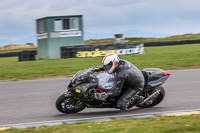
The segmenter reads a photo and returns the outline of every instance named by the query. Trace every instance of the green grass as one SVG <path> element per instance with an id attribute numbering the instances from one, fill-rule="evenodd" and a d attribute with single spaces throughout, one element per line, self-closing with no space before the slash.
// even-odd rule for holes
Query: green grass
<path id="1" fill-rule="evenodd" d="M 71 133 L 200 133 L 200 115 L 192 115 L 188 116 L 181 116 L 177 117 L 173 116 L 164 117 L 150 118 L 134 118 L 128 119 L 116 120 L 105 122 L 89 122 L 73 124 L 68 124 L 50 127 L 44 126 L 42 126 L 38 128 L 16 129 L 12 129 L 4 131 L 0 131 L 0 133 L 27 133 L 25 132 L 32 133 L 62 133 L 66 132 Z"/>
<path id="2" fill-rule="evenodd" d="M 0 81 L 7 80 L 12 80 L 33 79 L 41 77 L 47 78 L 46 77 L 50 76 L 50 77 L 63 75 L 64 76 L 71 76 L 79 70 L 87 68 L 91 66 L 96 66 L 101 65 L 103 57 L 87 58 L 72 58 L 56 60 L 42 60 L 22 62 L 18 62 L 18 57 L 11 57 L 7 58 L 0 58 Z M 200 44 L 192 44 L 188 45 L 176 45 L 172 46 L 152 47 L 146 47 L 145 50 L 146 53 L 142 55 L 132 55 L 120 56 L 121 59 L 127 60 L 134 64 L 140 69 L 150 67 L 161 68 L 166 70 L 173 69 L 189 68 L 195 66 L 200 68 Z"/>

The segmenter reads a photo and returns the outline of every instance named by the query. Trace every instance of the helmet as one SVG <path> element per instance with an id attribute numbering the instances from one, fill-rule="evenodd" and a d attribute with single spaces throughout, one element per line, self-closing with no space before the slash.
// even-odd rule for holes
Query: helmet
<path id="1" fill-rule="evenodd" d="M 105 56 L 102 62 L 103 62 L 103 65 L 105 69 L 109 74 L 115 71 L 115 70 L 118 66 L 120 59 L 115 53 L 111 53 L 113 54 L 109 54 Z"/>

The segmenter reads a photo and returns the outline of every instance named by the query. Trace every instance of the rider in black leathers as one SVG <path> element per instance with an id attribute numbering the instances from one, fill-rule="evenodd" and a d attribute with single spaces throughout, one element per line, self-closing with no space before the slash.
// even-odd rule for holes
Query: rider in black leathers
<path id="1" fill-rule="evenodd" d="M 124 86 L 126 86 L 125 90 L 126 89 L 117 102 L 116 106 L 122 110 L 124 110 L 129 107 L 130 103 L 133 104 L 134 104 L 135 101 L 136 103 L 137 97 L 133 97 L 141 90 L 143 90 L 145 83 L 145 81 L 143 73 L 135 66 L 131 63 L 125 60 L 119 59 L 119 57 L 115 54 L 119 60 L 117 63 L 115 62 L 116 67 L 113 72 L 115 72 L 117 75 L 117 81 L 115 87 L 112 91 L 106 93 L 107 96 L 104 98 L 111 97 L 115 97 L 120 95 Z M 104 66 L 95 67 L 93 68 L 93 72 L 104 71 L 106 70 L 105 64 Z M 97 99 L 100 100 L 104 100 L 102 99 Z M 105 60 L 104 58 L 103 62 Z M 112 54 L 111 56 L 113 56 Z"/>

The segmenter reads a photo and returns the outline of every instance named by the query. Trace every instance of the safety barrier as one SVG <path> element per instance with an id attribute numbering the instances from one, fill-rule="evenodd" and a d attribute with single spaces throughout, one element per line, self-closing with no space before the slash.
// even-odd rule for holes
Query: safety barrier
<path id="1" fill-rule="evenodd" d="M 36 51 L 34 50 L 32 51 L 25 51 L 19 52 L 19 56 L 18 61 L 34 61 L 35 59 Z"/>
<path id="2" fill-rule="evenodd" d="M 25 57 L 26 58 L 25 56 L 27 55 L 27 58 L 31 58 L 32 61 L 34 59 L 32 59 L 34 54 L 34 56 L 37 55 L 37 50 L 30 50 L 28 51 L 23 51 L 17 52 L 3 53 L 0 54 L 0 58 L 3 57 L 12 57 L 21 56 L 18 58 L 22 58 L 19 60 L 23 61 Z"/>
<path id="3" fill-rule="evenodd" d="M 200 39 L 198 40 L 190 40 L 176 41 L 171 41 L 157 42 L 152 42 L 144 43 L 145 45 L 144 44 L 145 47 L 156 46 L 163 46 L 178 45 L 191 44 L 200 43 Z"/>
<path id="4" fill-rule="evenodd" d="M 108 54 L 109 53 L 116 53 L 119 55 L 138 54 L 144 53 L 144 48 L 139 43 L 137 44 L 114 44 L 96 45 L 90 45 L 72 46 L 65 46 L 61 47 L 61 58 L 68 58 L 85 57 L 89 57 L 104 56 Z M 144 43 L 144 47 L 155 46 L 165 46 L 176 45 L 191 44 L 200 43 L 200 40 L 186 40 L 182 41 L 175 41 L 157 42 L 152 42 Z"/>
<path id="5" fill-rule="evenodd" d="M 71 46 L 67 46 L 61 47 L 61 58 L 68 58 L 85 57 L 91 57 L 104 56 L 110 53 L 115 53 L 119 55 L 139 54 L 143 54 L 144 53 L 143 48 L 144 45 L 142 44 L 110 44 L 107 44 L 103 45 L 89 45 Z"/>
<path id="6" fill-rule="evenodd" d="M 9 53 L 2 53 L 1 52 L 0 57 L 13 57 L 18 56 L 19 52 L 11 52 Z"/>
<path id="7" fill-rule="evenodd" d="M 122 54 L 123 55 L 126 53 L 130 54 L 134 52 L 134 50 L 133 50 L 138 44 L 107 44 L 103 45 L 89 45 L 71 46 L 67 46 L 61 47 L 61 58 L 67 58 L 84 57 L 94 57 L 100 54 L 103 56 L 108 53 L 110 49 L 111 50 L 114 50 L 109 52 L 114 52 L 117 50 L 120 50 L 122 51 L 117 51 L 118 52 Z M 200 43 L 200 39 L 196 40 L 192 40 L 176 41 L 155 42 L 152 42 L 144 43 L 144 47 L 157 46 L 163 46 L 178 45 L 191 44 Z M 20 52 L 2 53 L 0 54 L 0 58 L 3 57 L 10 57 L 19 56 L 22 51 Z M 37 50 L 32 50 L 32 52 L 34 51 L 36 56 L 37 53 Z M 123 50 L 120 49 L 126 49 L 124 50 Z M 84 52 L 85 51 L 87 52 Z"/>

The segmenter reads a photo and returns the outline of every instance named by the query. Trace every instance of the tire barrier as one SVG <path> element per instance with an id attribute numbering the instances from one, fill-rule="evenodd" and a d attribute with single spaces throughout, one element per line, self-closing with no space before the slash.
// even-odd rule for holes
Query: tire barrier
<path id="1" fill-rule="evenodd" d="M 114 44 L 96 45 L 88 45 L 70 46 L 65 46 L 61 47 L 61 58 L 70 58 L 85 57 L 89 57 L 104 56 L 108 54 L 109 53 L 118 53 L 118 55 L 137 54 L 137 53 L 138 52 L 139 54 L 144 53 L 144 48 L 138 43 L 136 44 Z M 200 43 L 200 39 L 198 40 L 193 40 L 175 41 L 157 42 L 152 42 L 144 43 L 144 47 L 157 46 L 165 46 L 176 45 L 191 44 Z M 136 49 L 136 47 L 138 47 L 139 44 L 139 52 Z M 137 52 L 135 52 L 134 53 L 135 49 Z"/>
<path id="2" fill-rule="evenodd" d="M 67 46 L 61 47 L 61 58 L 76 58 L 78 56 L 84 56 L 83 50 L 84 51 L 93 51 L 93 53 L 94 55 L 94 51 L 95 53 L 99 53 L 98 52 L 102 54 L 103 53 L 108 52 L 108 50 L 112 50 L 113 50 L 114 53 L 116 49 L 124 49 L 125 46 L 125 49 L 129 49 L 129 54 L 130 53 L 131 53 L 133 49 L 130 50 L 130 49 L 133 45 L 133 48 L 140 44 L 106 44 L 104 45 L 89 45 L 71 46 Z M 144 43 L 144 47 L 157 46 L 163 46 L 178 45 L 191 44 L 200 43 L 200 39 L 198 40 L 193 40 L 175 41 L 157 42 L 152 42 Z M 24 51 L 22 51 L 20 52 L 2 53 L 0 54 L 0 58 L 3 57 L 12 57 L 19 56 L 20 53 Z M 94 57 L 92 54 L 91 56 L 92 52 L 84 53 L 86 54 L 85 57 Z M 78 50 L 83 52 L 78 54 L 80 55 L 77 55 Z M 124 51 L 119 51 L 124 53 L 128 52 L 128 50 Z M 31 50 L 35 52 L 35 56 L 37 53 L 37 51 L 35 50 Z"/>
<path id="3" fill-rule="evenodd" d="M 18 52 L 14 52 L 6 53 L 2 53 L 0 54 L 0 58 L 3 57 L 14 57 L 19 56 L 21 52 L 24 52 L 22 51 Z M 37 55 L 37 50 L 31 50 L 30 53 L 33 54 Z"/>
<path id="4" fill-rule="evenodd" d="M 0 57 L 13 57 L 18 56 L 19 52 L 12 52 L 10 53 L 2 53 L 1 52 Z"/>
<path id="5" fill-rule="evenodd" d="M 91 57 L 104 56 L 110 53 L 115 53 L 119 55 L 123 55 L 138 54 L 143 54 L 144 52 L 143 44 L 107 44 L 103 45 L 88 45 L 70 46 L 65 46 L 61 47 L 61 58 L 69 58 L 86 57 Z"/>
<path id="6" fill-rule="evenodd" d="M 177 41 L 172 41 L 158 42 L 152 42 L 144 43 L 145 48 L 146 47 L 155 46 L 163 46 L 178 45 L 191 44 L 200 43 L 200 39 L 198 40 L 191 40 Z"/>
<path id="7" fill-rule="evenodd" d="M 34 50 L 32 51 L 25 51 L 19 52 L 19 59 L 18 57 L 19 60 L 17 61 L 35 61 L 35 59 L 36 51 Z"/>

